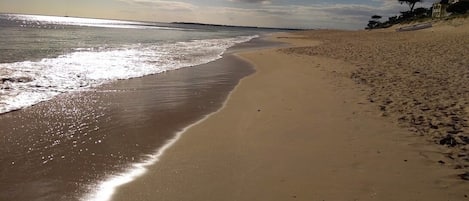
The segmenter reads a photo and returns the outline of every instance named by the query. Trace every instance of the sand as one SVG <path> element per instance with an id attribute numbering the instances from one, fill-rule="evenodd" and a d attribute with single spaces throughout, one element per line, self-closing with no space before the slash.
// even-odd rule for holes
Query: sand
<path id="1" fill-rule="evenodd" d="M 381 31 L 343 32 L 338 31 L 332 32 L 326 31 L 301 34 L 313 40 L 327 41 L 318 47 L 291 48 L 282 51 L 288 54 L 294 54 L 324 56 L 346 61 L 352 64 L 357 68 L 347 76 L 353 79 L 357 84 L 369 87 L 368 102 L 372 102 L 385 116 L 427 140 L 447 147 L 444 151 L 448 159 L 442 161 L 456 168 L 465 170 L 467 175 L 463 177 L 469 181 L 469 58 L 467 54 L 469 50 L 469 20 L 457 19 L 453 21 L 435 23 L 433 28 L 419 31 L 400 33 L 390 32 L 394 29 Z"/>
<path id="2" fill-rule="evenodd" d="M 469 183 L 458 176 L 467 172 L 464 161 L 467 153 L 466 145 L 460 141 L 454 146 L 444 143 L 438 145 L 429 139 L 435 138 L 438 144 L 442 138 L 438 138 L 430 131 L 427 119 L 436 113 L 444 122 L 449 118 L 454 125 L 460 125 L 462 130 L 450 137 L 468 136 L 464 123 L 467 118 L 467 109 L 451 110 L 466 107 L 467 94 L 463 91 L 467 85 L 464 79 L 468 59 L 460 57 L 461 51 L 466 51 L 464 31 L 449 32 L 445 29 L 439 30 L 435 29 L 401 34 L 389 30 L 368 32 L 318 31 L 278 35 L 273 38 L 303 47 L 263 50 L 241 53 L 240 57 L 254 64 L 257 72 L 241 81 L 228 98 L 223 108 L 203 121 L 187 130 L 181 137 L 144 176 L 118 189 L 112 200 L 385 200 L 468 200 Z M 447 109 L 439 110 L 437 100 L 449 101 Z M 397 120 L 404 116 L 420 120 L 423 115 L 422 123 L 415 124 L 416 120 Z M 433 130 L 446 131 L 449 125 L 443 123 Z M 447 45 L 456 45 L 462 49 L 453 54 L 454 47 Z M 421 105 L 426 105 L 429 109 L 422 110 Z M 406 101 L 414 99 L 421 103 Z M 439 93 L 428 93 L 437 89 Z M 456 159 L 452 153 L 459 155 Z"/>
<path id="3" fill-rule="evenodd" d="M 117 81 L 86 91 L 62 94 L 49 101 L 42 102 L 36 105 L 12 112 L 0 115 L 0 201 L 25 201 L 62 200 L 71 201 L 80 200 L 95 184 L 112 176 L 126 173 L 130 165 L 148 159 L 147 155 L 155 153 L 155 148 L 160 147 L 173 137 L 175 133 L 221 107 L 229 93 L 237 84 L 241 78 L 255 72 L 249 64 L 227 54 L 223 59 L 195 67 L 181 69 L 144 77 Z"/>

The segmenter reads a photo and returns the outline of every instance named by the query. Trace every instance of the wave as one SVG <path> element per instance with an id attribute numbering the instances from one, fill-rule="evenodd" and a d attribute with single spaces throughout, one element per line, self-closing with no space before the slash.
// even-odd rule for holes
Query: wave
<path id="1" fill-rule="evenodd" d="M 115 193 L 118 187 L 131 182 L 143 175 L 148 171 L 148 167 L 158 162 L 163 154 L 175 143 L 178 141 L 187 130 L 199 124 L 204 121 L 216 112 L 210 114 L 205 116 L 201 119 L 193 124 L 176 133 L 174 137 L 170 139 L 160 148 L 153 154 L 146 155 L 146 160 L 141 162 L 132 164 L 132 166 L 120 174 L 112 175 L 106 179 L 90 187 L 90 192 L 81 198 L 81 201 L 109 201 Z"/>
<path id="2" fill-rule="evenodd" d="M 24 108 L 52 98 L 62 93 L 85 90 L 117 80 L 134 78 L 181 68 L 194 66 L 210 62 L 219 59 L 228 48 L 238 43 L 246 42 L 258 36 L 242 36 L 230 38 L 196 40 L 181 42 L 150 44 L 137 44 L 125 46 L 118 48 L 77 48 L 74 52 L 54 58 L 46 58 L 39 61 L 28 61 L 0 64 L 0 114 Z"/>

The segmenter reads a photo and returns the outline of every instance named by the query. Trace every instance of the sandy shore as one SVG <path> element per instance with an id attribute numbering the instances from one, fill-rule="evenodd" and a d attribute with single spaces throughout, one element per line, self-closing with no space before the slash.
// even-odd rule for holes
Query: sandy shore
<path id="1" fill-rule="evenodd" d="M 414 133 L 426 129 L 393 120 L 402 113 L 412 116 L 418 106 L 408 106 L 398 101 L 394 94 L 402 94 L 407 89 L 415 89 L 415 93 L 408 93 L 409 97 L 403 95 L 396 97 L 418 98 L 427 87 L 421 75 L 431 78 L 450 73 L 447 82 L 457 77 L 456 70 L 463 70 L 459 65 L 453 72 L 450 66 L 430 68 L 432 61 L 441 66 L 447 62 L 439 61 L 443 54 L 429 62 L 427 54 L 419 53 L 417 49 L 427 52 L 431 50 L 448 52 L 451 48 L 444 48 L 448 38 L 452 41 L 460 41 L 465 32 L 459 31 L 447 36 L 444 29 L 401 34 L 388 31 L 364 32 L 320 31 L 285 35 L 278 35 L 276 39 L 307 47 L 263 50 L 244 53 L 240 56 L 255 65 L 257 72 L 243 80 L 232 93 L 222 109 L 188 130 L 172 147 L 168 149 L 157 164 L 150 167 L 146 175 L 118 189 L 113 200 L 426 200 L 468 200 L 469 184 L 458 176 L 465 173 L 464 164 L 466 145 L 460 141 L 454 146 L 443 143 L 442 147 Z M 452 84 L 440 93 L 443 100 L 467 100 L 467 93 L 451 98 L 445 96 L 458 88 Z M 449 118 L 454 122 L 464 122 L 468 114 L 453 112 Z M 457 153 L 461 157 L 451 159 L 447 157 L 448 152 Z M 463 130 L 452 137 L 467 136 L 467 131 Z M 438 74 L 430 74 L 436 69 L 444 69 Z M 389 69 L 380 75 L 374 71 Z M 457 59 L 464 66 L 467 59 Z M 394 82 L 396 78 L 392 72 L 402 76 Z M 413 66 L 420 68 L 418 74 L 414 71 Z M 445 85 L 436 83 L 432 87 L 441 87 Z M 462 88 L 464 80 L 457 79 Z M 423 65 L 414 65 L 420 62 L 428 62 Z M 456 121 L 453 115 L 462 118 Z M 410 57 L 418 53 L 417 58 Z"/>
<path id="2" fill-rule="evenodd" d="M 357 68 L 347 75 L 354 80 L 357 84 L 369 87 L 368 99 L 376 108 L 380 110 L 382 115 L 406 128 L 427 140 L 439 145 L 447 157 L 440 162 L 466 172 L 460 177 L 469 181 L 469 58 L 467 54 L 469 50 L 469 19 L 459 19 L 451 21 L 435 23 L 434 28 L 411 32 L 394 33 L 394 29 L 369 32 L 365 31 L 359 32 L 324 31 L 304 33 L 300 36 L 324 42 L 316 47 L 290 48 L 282 51 L 288 54 L 298 54 L 310 56 L 322 56 L 346 61 Z"/>
<path id="3" fill-rule="evenodd" d="M 255 72 L 249 64 L 231 55 L 227 55 L 222 59 L 195 67 L 182 69 L 138 78 L 118 81 L 86 91 L 63 94 L 55 98 L 21 110 L 0 115 L 0 201 L 7 201 L 80 200 L 90 189 L 95 190 L 95 184 L 118 175 L 123 179 L 131 177 L 128 172 L 135 169 L 133 164 L 148 160 L 148 155 L 154 153 L 157 148 L 162 146 L 180 130 L 221 107 L 228 94 L 237 84 L 241 78 Z"/>

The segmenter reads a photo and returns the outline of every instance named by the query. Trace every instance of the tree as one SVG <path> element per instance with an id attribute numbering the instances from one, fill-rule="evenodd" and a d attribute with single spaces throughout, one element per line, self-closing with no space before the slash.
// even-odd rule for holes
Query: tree
<path id="1" fill-rule="evenodd" d="M 398 16 L 391 16 L 393 17 L 389 17 L 388 20 L 389 23 L 394 24 L 398 21 Z"/>
<path id="2" fill-rule="evenodd" d="M 381 19 L 383 17 L 378 15 L 374 15 L 370 18 L 377 20 Z"/>
<path id="3" fill-rule="evenodd" d="M 374 15 L 370 17 L 372 18 L 371 19 L 367 25 L 366 29 L 371 29 L 380 28 L 382 24 L 379 20 L 380 19 L 383 17 L 378 15 Z"/>
<path id="4" fill-rule="evenodd" d="M 404 21 L 410 20 L 414 15 L 413 16 L 413 12 L 409 11 L 402 11 L 400 16 L 400 19 Z"/>
<path id="5" fill-rule="evenodd" d="M 446 9 L 447 11 L 448 12 L 460 14 L 462 14 L 466 13 L 469 9 L 469 2 L 465 1 L 462 1 L 452 4 Z"/>
<path id="6" fill-rule="evenodd" d="M 370 20 L 368 24 L 367 25 L 367 29 L 373 29 L 377 28 L 380 24 L 380 22 L 374 20 Z"/>
<path id="7" fill-rule="evenodd" d="M 421 7 L 419 8 L 414 9 L 414 15 L 419 17 L 431 15 L 431 10 L 426 8 Z"/>
<path id="8" fill-rule="evenodd" d="M 402 4 L 404 3 L 408 4 L 410 8 L 410 12 L 413 12 L 415 4 L 423 1 L 421 0 L 398 0 L 398 2 Z"/>

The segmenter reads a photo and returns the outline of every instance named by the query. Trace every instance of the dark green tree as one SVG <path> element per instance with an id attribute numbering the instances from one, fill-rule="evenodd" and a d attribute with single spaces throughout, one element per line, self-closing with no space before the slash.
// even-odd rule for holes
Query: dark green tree
<path id="1" fill-rule="evenodd" d="M 400 19 L 404 21 L 410 20 L 414 15 L 413 16 L 413 12 L 409 11 L 402 11 L 400 16 Z"/>
<path id="2" fill-rule="evenodd" d="M 371 18 L 375 20 L 378 20 L 382 18 L 382 16 L 377 15 L 373 15 Z"/>
<path id="3" fill-rule="evenodd" d="M 398 2 L 402 4 L 404 3 L 408 4 L 410 8 L 410 12 L 413 12 L 414 8 L 416 3 L 423 2 L 423 0 L 398 0 Z"/>
<path id="4" fill-rule="evenodd" d="M 419 17 L 423 17 L 426 16 L 431 15 L 431 10 L 426 8 L 421 7 L 419 8 L 414 9 L 414 15 Z"/>
<path id="5" fill-rule="evenodd" d="M 469 9 L 469 2 L 467 1 L 462 1 L 449 5 L 447 9 L 445 9 L 449 12 L 458 14 L 462 14 L 466 13 Z"/>
<path id="6" fill-rule="evenodd" d="M 377 28 L 380 24 L 380 22 L 374 20 L 370 20 L 368 24 L 367 23 L 367 28 L 365 29 L 373 29 Z"/>
<path id="7" fill-rule="evenodd" d="M 393 16 L 388 18 L 388 22 L 392 24 L 396 23 L 398 19 L 398 16 Z"/>

